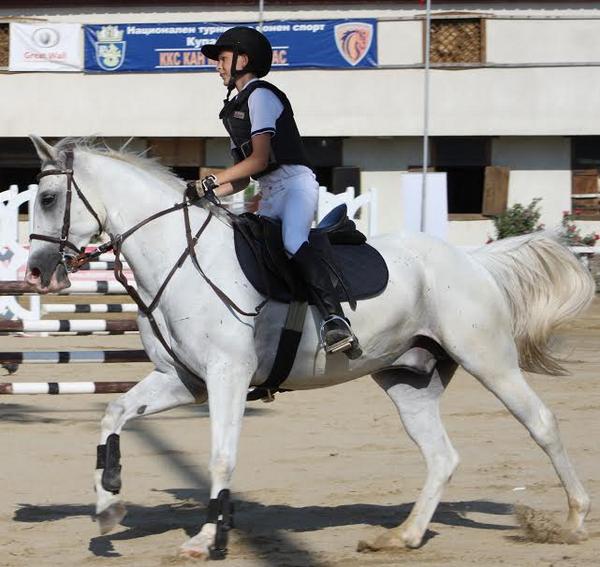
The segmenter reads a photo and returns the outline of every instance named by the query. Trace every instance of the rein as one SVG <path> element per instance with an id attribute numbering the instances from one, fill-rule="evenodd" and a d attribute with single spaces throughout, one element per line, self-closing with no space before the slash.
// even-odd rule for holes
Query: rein
<path id="1" fill-rule="evenodd" d="M 121 234 L 109 235 L 110 240 L 89 253 L 83 248 L 79 248 L 68 239 L 71 216 L 72 187 L 74 187 L 79 197 L 98 224 L 100 234 L 103 230 L 102 224 L 98 215 L 80 189 L 74 178 L 73 164 L 74 158 L 73 150 L 69 149 L 66 153 L 65 169 L 52 169 L 41 172 L 38 176 L 38 181 L 45 176 L 56 175 L 67 175 L 67 189 L 65 209 L 60 238 L 38 234 L 31 234 L 30 238 L 58 244 L 62 263 L 68 272 L 73 273 L 105 252 L 113 250 L 115 256 L 114 275 L 137 305 L 139 309 L 147 318 L 156 337 L 171 357 L 191 374 L 201 379 L 182 362 L 165 339 L 153 314 L 168 284 L 178 269 L 182 267 L 189 255 L 197 270 L 212 290 L 226 306 L 241 316 L 257 317 L 268 300 L 264 300 L 251 312 L 244 311 L 208 277 L 200 265 L 196 253 L 195 248 L 201 236 L 213 217 L 213 212 L 209 211 L 207 217 L 198 231 L 192 236 L 189 214 L 190 201 L 183 197 L 183 201 L 149 216 Z M 121 257 L 123 242 L 141 228 L 150 222 L 180 209 L 183 211 L 187 245 L 169 272 L 150 303 L 146 305 L 137 291 L 129 282 L 123 271 L 123 264 Z M 217 200 L 213 201 L 204 197 L 231 215 Z M 65 247 L 75 251 L 76 255 L 65 254 Z"/>

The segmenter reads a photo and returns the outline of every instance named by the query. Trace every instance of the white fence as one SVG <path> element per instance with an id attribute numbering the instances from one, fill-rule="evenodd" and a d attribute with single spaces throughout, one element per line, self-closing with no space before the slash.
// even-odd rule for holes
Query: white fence
<path id="1" fill-rule="evenodd" d="M 0 193 L 0 281 L 13 281 L 22 277 L 23 269 L 28 257 L 28 236 L 33 230 L 33 205 L 38 189 L 37 185 L 29 185 L 27 190 L 19 192 L 17 185 L 11 185 L 8 190 Z M 317 223 L 332 209 L 339 204 L 345 203 L 348 208 L 348 213 L 351 218 L 357 217 L 359 211 L 367 206 L 368 212 L 355 219 L 359 228 L 369 236 L 377 234 L 377 194 L 374 188 L 356 198 L 354 187 L 348 187 L 345 193 L 338 195 L 329 194 L 325 187 L 320 187 L 317 217 Z M 40 305 L 40 297 L 32 294 L 29 298 L 29 310 L 19 304 L 15 296 L 0 296 L 0 318 L 9 319 L 14 318 L 27 321 L 39 320 L 43 312 Z M 19 208 L 27 203 L 28 221 L 19 222 Z M 233 211 L 243 206 L 243 194 L 241 193 L 231 203 Z M 82 272 L 77 273 L 78 277 L 94 280 L 93 270 L 86 274 Z M 75 282 L 71 292 L 79 285 L 89 287 L 94 281 Z M 118 282 L 109 281 L 106 285 L 113 285 L 124 292 Z M 110 261 L 112 257 L 106 256 L 104 261 Z"/>
<path id="2" fill-rule="evenodd" d="M 25 264 L 28 256 L 28 252 L 19 236 L 19 207 L 26 203 L 28 208 L 28 227 L 27 234 L 32 233 L 33 219 L 32 211 L 38 185 L 30 185 L 27 190 L 19 193 L 17 185 L 11 185 L 8 190 L 0 193 L 0 280 L 17 280 L 19 268 Z M 7 296 L 0 296 L 0 317 L 9 319 L 16 318 L 23 320 L 40 320 L 40 296 L 31 295 L 29 299 L 29 309 L 20 305 L 15 297 Z"/>

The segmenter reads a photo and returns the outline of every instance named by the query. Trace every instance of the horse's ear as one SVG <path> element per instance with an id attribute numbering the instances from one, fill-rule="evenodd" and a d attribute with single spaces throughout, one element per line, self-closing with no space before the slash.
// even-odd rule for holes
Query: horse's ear
<path id="1" fill-rule="evenodd" d="M 52 146 L 43 140 L 41 137 L 34 134 L 30 134 L 29 137 L 31 140 L 42 163 L 45 163 L 51 161 L 56 161 L 58 154 L 57 150 Z"/>

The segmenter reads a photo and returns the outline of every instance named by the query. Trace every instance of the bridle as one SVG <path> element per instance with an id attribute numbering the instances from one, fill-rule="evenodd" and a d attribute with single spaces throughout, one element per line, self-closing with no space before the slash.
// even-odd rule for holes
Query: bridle
<path id="1" fill-rule="evenodd" d="M 209 278 L 199 264 L 195 249 L 200 237 L 214 216 L 213 212 L 209 211 L 205 220 L 197 232 L 192 236 L 189 209 L 192 203 L 184 194 L 183 200 L 169 208 L 157 212 L 120 234 L 109 234 L 110 240 L 87 253 L 85 247 L 79 248 L 68 239 L 71 217 L 72 187 L 98 224 L 98 235 L 104 230 L 99 216 L 81 190 L 75 180 L 73 167 L 74 153 L 72 149 L 67 149 L 66 154 L 65 167 L 61 169 L 50 169 L 42 171 L 37 177 L 38 181 L 44 177 L 54 175 L 65 175 L 67 179 L 66 201 L 60 238 L 39 234 L 31 234 L 30 238 L 58 244 L 62 263 L 68 272 L 73 273 L 102 254 L 112 250 L 115 256 L 114 269 L 115 277 L 138 306 L 140 312 L 146 316 L 155 335 L 172 358 L 194 376 L 202 380 L 182 362 L 165 339 L 153 314 L 168 283 L 189 256 L 198 271 L 213 291 L 226 306 L 240 315 L 254 317 L 259 315 L 261 310 L 268 301 L 268 298 L 264 300 L 251 312 L 244 311 Z M 187 245 L 169 272 L 150 303 L 145 303 L 135 288 L 129 282 L 123 271 L 121 256 L 123 242 L 140 228 L 152 221 L 177 210 L 183 210 Z M 203 198 L 219 207 L 229 215 L 233 214 L 223 207 L 216 197 L 207 195 Z M 66 248 L 73 250 L 76 254 L 67 254 Z"/>
<path id="2" fill-rule="evenodd" d="M 65 175 L 67 178 L 67 183 L 65 207 L 60 238 L 35 233 L 30 235 L 31 240 L 36 239 L 58 244 L 61 257 L 61 261 L 68 271 L 77 271 L 73 267 L 72 263 L 74 256 L 67 253 L 64 249 L 69 248 L 79 255 L 84 252 L 83 248 L 79 248 L 68 239 L 68 235 L 70 230 L 72 195 L 74 187 L 79 197 L 98 224 L 98 235 L 102 232 L 103 228 L 102 223 L 98 215 L 80 189 L 74 178 L 73 169 L 74 154 L 72 149 L 66 151 L 65 167 L 62 169 L 50 169 L 40 172 L 37 177 L 38 182 L 44 177 L 54 175 Z"/>

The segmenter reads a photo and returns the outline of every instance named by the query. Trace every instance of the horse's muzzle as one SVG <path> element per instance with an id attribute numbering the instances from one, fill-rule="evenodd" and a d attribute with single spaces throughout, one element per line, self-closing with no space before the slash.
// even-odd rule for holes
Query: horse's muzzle
<path id="1" fill-rule="evenodd" d="M 36 292 L 41 293 L 57 292 L 70 286 L 70 283 L 65 266 L 62 262 L 62 256 L 58 251 L 52 252 L 39 250 L 31 254 L 27 266 L 25 281 L 34 288 Z"/>

